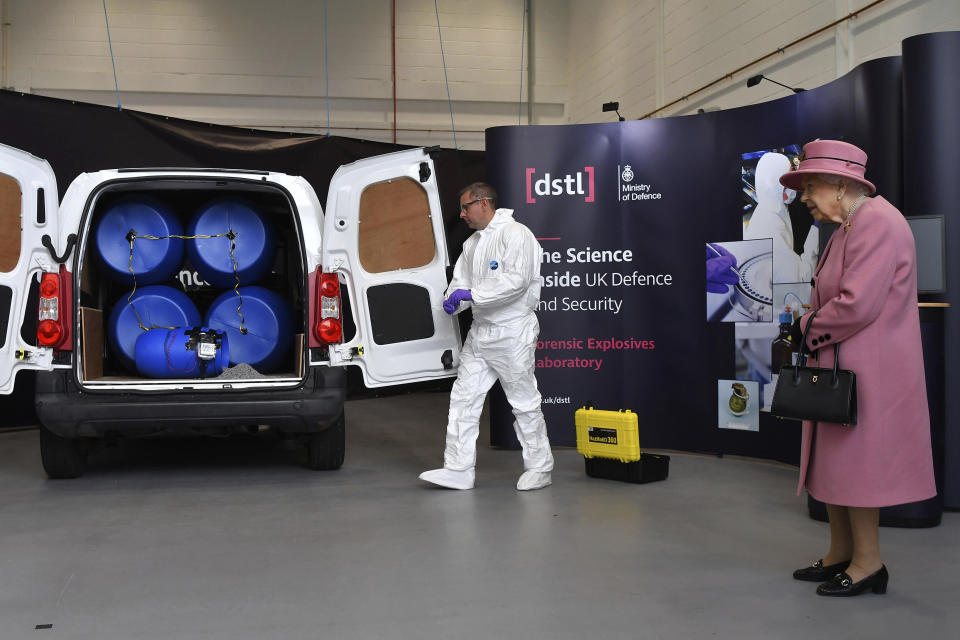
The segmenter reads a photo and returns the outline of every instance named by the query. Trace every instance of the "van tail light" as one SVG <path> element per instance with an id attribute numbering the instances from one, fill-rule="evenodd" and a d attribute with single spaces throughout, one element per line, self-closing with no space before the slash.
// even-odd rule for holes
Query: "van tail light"
<path id="1" fill-rule="evenodd" d="M 59 343 L 62 336 L 61 328 L 55 321 L 47 319 L 42 321 L 38 324 L 37 331 L 38 344 L 41 346 L 54 346 Z"/>
<path id="2" fill-rule="evenodd" d="M 66 323 L 69 315 L 69 301 L 68 292 L 63 292 L 62 268 L 60 274 L 47 272 L 42 274 L 39 289 L 37 336 L 38 345 L 42 347 L 59 347 L 69 336 Z"/>
<path id="3" fill-rule="evenodd" d="M 317 283 L 317 291 L 316 300 L 319 307 L 316 311 L 315 318 L 314 334 L 321 343 L 328 345 L 342 342 L 343 333 L 342 328 L 341 301 L 339 279 L 337 273 L 321 273 Z"/>

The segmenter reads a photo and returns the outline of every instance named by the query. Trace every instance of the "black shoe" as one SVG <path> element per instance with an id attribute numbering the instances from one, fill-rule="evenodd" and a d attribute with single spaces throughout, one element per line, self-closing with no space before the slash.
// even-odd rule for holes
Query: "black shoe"
<path id="1" fill-rule="evenodd" d="M 850 561 L 838 563 L 827 566 L 822 565 L 824 560 L 820 559 L 812 565 L 794 571 L 793 578 L 798 580 L 816 582 L 823 582 L 831 579 L 838 573 L 844 571 L 848 568 Z"/>
<path id="2" fill-rule="evenodd" d="M 840 572 L 829 581 L 818 586 L 816 594 L 827 596 L 856 596 L 871 590 L 878 595 L 886 592 L 889 576 L 886 567 L 882 565 L 881 569 L 857 582 L 853 582 L 849 575 L 844 572 Z"/>

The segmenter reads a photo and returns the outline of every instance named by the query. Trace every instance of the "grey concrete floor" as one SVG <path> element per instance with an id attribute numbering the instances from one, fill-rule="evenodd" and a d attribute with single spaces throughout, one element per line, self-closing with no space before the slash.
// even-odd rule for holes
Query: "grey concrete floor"
<path id="1" fill-rule="evenodd" d="M 440 392 L 348 402 L 348 454 L 343 470 L 313 473 L 299 466 L 298 452 L 259 440 L 181 440 L 129 442 L 97 454 L 85 477 L 67 481 L 47 481 L 40 467 L 36 431 L 0 434 L 0 640 L 67 638 L 71 640 L 330 638 L 644 638 L 960 638 L 960 515 L 947 512 L 941 526 L 929 529 L 882 529 L 881 543 L 892 578 L 887 595 L 834 600 L 814 595 L 815 584 L 792 581 L 791 570 L 819 558 L 826 549 L 827 526 L 806 517 L 805 501 L 795 495 L 796 469 L 763 462 L 672 453 L 669 480 L 641 486 L 588 478 L 576 450 L 557 448 L 553 487 L 523 494 L 513 488 L 521 469 L 520 452 L 480 447 L 477 489 L 466 493 L 436 489 L 417 480 L 418 473 L 440 465 L 447 398 Z"/>

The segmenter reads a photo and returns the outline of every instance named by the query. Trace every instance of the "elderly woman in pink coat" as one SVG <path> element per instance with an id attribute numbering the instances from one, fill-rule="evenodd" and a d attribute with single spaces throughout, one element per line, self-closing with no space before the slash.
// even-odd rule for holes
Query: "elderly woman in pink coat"
<path id="1" fill-rule="evenodd" d="M 851 426 L 807 421 L 803 423 L 798 495 L 803 488 L 826 505 L 830 526 L 830 547 L 821 560 L 794 573 L 795 579 L 820 582 L 816 593 L 829 596 L 851 596 L 870 591 L 885 594 L 889 577 L 879 550 L 879 507 L 925 500 L 936 495 L 919 322 L 915 246 L 912 234 L 901 212 L 875 192 L 874 185 L 865 179 L 866 154 L 855 146 L 841 141 L 823 140 L 807 143 L 800 167 L 780 177 L 782 185 L 797 190 L 816 221 L 839 223 L 825 248 L 815 272 L 810 311 L 800 321 L 800 330 L 808 330 L 806 347 L 816 356 L 814 366 L 833 367 L 835 343 L 839 343 L 840 366 L 857 374 L 859 423 Z M 819 311 L 808 328 L 812 311 Z"/>

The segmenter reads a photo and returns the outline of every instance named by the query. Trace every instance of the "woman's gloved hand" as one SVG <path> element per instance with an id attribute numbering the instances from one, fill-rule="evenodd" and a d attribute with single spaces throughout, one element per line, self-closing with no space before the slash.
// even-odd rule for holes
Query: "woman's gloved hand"
<path id="1" fill-rule="evenodd" d="M 466 289 L 457 289 L 451 293 L 449 297 L 444 301 L 443 306 L 445 312 L 451 315 L 455 313 L 461 302 L 466 301 L 472 301 L 472 296 L 470 290 Z"/>
<path id="2" fill-rule="evenodd" d="M 736 268 L 737 262 L 734 255 L 720 245 L 712 244 L 706 248 L 706 270 L 707 292 L 716 293 L 726 293 L 729 285 L 739 283 L 738 275 L 730 268 Z"/>

